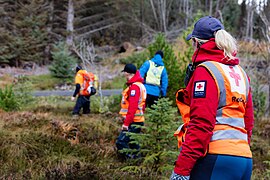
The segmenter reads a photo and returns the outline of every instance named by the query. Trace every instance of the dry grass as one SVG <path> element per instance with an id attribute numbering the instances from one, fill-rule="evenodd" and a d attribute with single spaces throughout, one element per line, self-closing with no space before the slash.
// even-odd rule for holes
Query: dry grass
<path id="1" fill-rule="evenodd" d="M 41 111 L 37 110 L 17 112 L 0 112 L 0 136 L 2 140 L 0 143 L 0 160 L 2 167 L 0 171 L 0 179 L 19 179 L 23 177 L 26 179 L 92 179 L 122 179 L 123 174 L 131 179 L 148 179 L 138 174 L 126 174 L 119 169 L 129 164 L 118 161 L 115 151 L 114 146 L 120 124 L 117 123 L 117 114 L 110 113 L 104 114 L 92 114 L 87 117 L 82 116 L 75 121 L 70 115 L 54 113 L 54 108 L 44 109 Z M 269 119 L 261 119 L 256 121 L 251 145 L 253 153 L 254 163 L 253 179 L 256 180 L 269 176 L 266 170 L 270 166 L 262 161 L 269 161 L 270 157 L 270 143 L 269 139 L 270 135 L 270 123 Z M 73 145 L 58 132 L 51 124 L 52 121 L 64 122 L 74 125 L 80 132 L 79 137 L 80 143 Z"/>

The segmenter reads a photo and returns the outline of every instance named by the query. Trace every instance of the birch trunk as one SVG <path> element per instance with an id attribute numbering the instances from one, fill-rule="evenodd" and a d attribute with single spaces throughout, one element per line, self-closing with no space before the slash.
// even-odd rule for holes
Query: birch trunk
<path id="1" fill-rule="evenodd" d="M 73 38 L 74 26 L 73 27 L 74 20 L 74 7 L 73 0 L 69 0 L 68 3 L 68 8 L 67 23 L 67 33 L 66 42 L 68 46 L 72 46 L 73 42 Z"/>

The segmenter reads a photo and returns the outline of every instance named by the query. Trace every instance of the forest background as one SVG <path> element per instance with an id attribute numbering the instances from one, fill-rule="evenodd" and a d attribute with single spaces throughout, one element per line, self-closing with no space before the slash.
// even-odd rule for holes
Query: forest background
<path id="1" fill-rule="evenodd" d="M 250 76 L 254 95 L 254 103 L 256 119 L 253 141 L 251 145 L 254 157 L 254 168 L 253 179 L 265 179 L 270 178 L 269 170 L 270 154 L 269 92 L 270 77 L 269 73 L 270 61 L 270 7 L 269 0 L 246 0 L 242 1 L 230 0 L 78 0 L 0 0 L 0 7 L 0 46 L 1 86 L 0 97 L 1 135 L 0 161 L 3 167 L 0 171 L 0 178 L 32 178 L 63 179 L 68 178 L 121 179 L 124 175 L 135 179 L 142 178 L 156 179 L 169 177 L 177 153 L 175 140 L 163 135 L 171 133 L 177 129 L 175 123 L 181 121 L 179 115 L 175 116 L 174 95 L 177 88 L 183 86 L 183 78 L 186 66 L 190 60 L 192 53 L 191 43 L 185 41 L 186 35 L 191 32 L 194 22 L 199 18 L 206 15 L 211 15 L 221 20 L 227 30 L 238 40 L 241 63 Z M 133 63 L 139 66 L 144 61 L 152 57 L 155 51 L 160 49 L 165 52 L 165 64 L 169 72 L 169 86 L 168 101 L 160 102 L 157 109 L 164 107 L 168 112 L 160 110 L 160 114 L 149 111 L 149 124 L 153 121 L 153 127 L 156 125 L 163 130 L 158 136 L 166 139 L 162 147 L 151 147 L 142 162 L 118 162 L 114 149 L 114 142 L 118 132 L 117 116 L 119 96 L 105 97 L 92 97 L 91 106 L 93 115 L 89 118 L 81 117 L 79 121 L 74 121 L 70 115 L 73 104 L 65 97 L 47 97 L 33 98 L 29 92 L 33 90 L 55 89 L 57 85 L 73 88 L 71 83 L 74 73 L 71 69 L 78 63 L 82 64 L 87 70 L 95 72 L 100 79 L 99 89 L 110 88 L 122 88 L 125 80 L 119 77 L 121 69 L 125 63 Z M 80 131 L 80 144 L 75 146 L 70 144 L 63 136 L 62 127 L 67 123 Z M 162 127 L 162 122 L 156 122 L 159 118 L 171 123 L 171 127 Z M 45 75 L 38 75 L 43 67 L 49 69 Z M 150 135 L 158 130 L 145 129 L 145 134 Z M 22 68 L 23 75 L 14 72 Z M 157 141 L 161 144 L 160 139 L 153 139 L 149 144 Z"/>

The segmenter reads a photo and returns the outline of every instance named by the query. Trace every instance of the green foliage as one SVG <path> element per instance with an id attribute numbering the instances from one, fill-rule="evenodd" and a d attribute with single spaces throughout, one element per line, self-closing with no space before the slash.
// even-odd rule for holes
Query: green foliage
<path id="1" fill-rule="evenodd" d="M 251 148 L 253 159 L 253 169 L 252 178 L 250 179 L 258 180 L 265 179 L 269 179 L 269 171 L 270 167 L 269 165 L 270 153 L 269 148 L 270 150 L 270 143 L 269 139 L 270 135 L 270 123 L 269 118 L 259 117 L 261 118 L 256 119 L 252 133 L 251 142 Z"/>
<path id="2" fill-rule="evenodd" d="M 90 105 L 91 106 L 90 108 L 92 113 L 101 113 L 114 112 L 118 112 L 120 108 L 121 96 L 122 95 L 113 95 L 113 96 L 106 97 L 108 96 L 104 96 L 103 95 L 102 100 L 100 96 L 91 96 Z"/>
<path id="3" fill-rule="evenodd" d="M 53 62 L 49 69 L 53 77 L 62 78 L 66 80 L 71 79 L 73 78 L 75 73 L 72 69 L 75 67 L 77 60 L 76 58 L 72 56 L 68 49 L 68 46 L 63 42 L 61 42 L 56 45 L 54 45 L 54 48 L 52 53 L 53 55 Z"/>
<path id="4" fill-rule="evenodd" d="M 147 109 L 146 118 L 146 126 L 145 126 L 142 134 L 129 133 L 133 143 L 137 143 L 140 144 L 141 148 L 142 159 L 140 165 L 134 165 L 123 168 L 123 170 L 127 170 L 131 171 L 135 173 L 134 171 L 148 174 L 152 176 L 159 176 L 168 177 L 171 172 L 173 168 L 173 163 L 176 159 L 179 152 L 172 150 L 177 149 L 177 142 L 173 135 L 173 130 L 177 129 L 175 121 L 176 108 L 172 106 L 172 102 L 167 98 L 163 98 L 158 101 L 157 105 L 153 105 L 153 109 Z M 128 152 L 133 150 L 125 150 L 124 151 Z"/>
<path id="5" fill-rule="evenodd" d="M 180 67 L 187 63 L 186 62 L 185 58 L 183 58 L 179 61 L 175 55 L 172 46 L 167 42 L 165 37 L 163 34 L 159 34 L 156 38 L 154 43 L 150 45 L 149 45 L 148 49 L 150 53 L 150 55 L 152 58 L 157 50 L 162 50 L 164 54 L 163 62 L 164 62 L 168 75 L 168 80 L 169 82 L 167 92 L 167 96 L 172 100 L 174 100 L 176 91 L 180 88 L 184 81 L 185 69 L 184 69 Z"/>
<path id="6" fill-rule="evenodd" d="M 102 89 L 122 89 L 124 84 L 126 83 L 126 78 L 123 76 L 116 76 L 115 78 L 110 81 L 103 82 L 102 85 Z"/>
<path id="7" fill-rule="evenodd" d="M 15 111 L 21 109 L 23 106 L 24 108 L 26 104 L 30 105 L 33 101 L 34 103 L 34 99 L 31 93 L 32 93 L 32 85 L 28 78 L 24 76 L 20 76 L 22 77 L 18 77 L 15 84 L 13 85 L 6 85 L 5 88 L 1 89 L 0 90 L 0 109 L 2 109 L 6 111 Z"/>
<path id="8" fill-rule="evenodd" d="M 47 45 L 47 40 L 48 36 L 47 31 L 47 16 L 48 10 L 44 1 L 35 0 L 31 1 L 27 0 L 22 3 L 14 2 L 16 3 L 9 3 L 9 8 L 3 8 L 0 10 L 9 11 L 12 9 L 15 13 L 9 12 L 5 12 L 4 14 L 8 20 L 5 24 L 6 27 L 1 30 L 1 50 L 0 54 L 1 54 L 0 62 L 7 62 L 12 65 L 23 65 L 24 62 L 34 62 L 38 64 L 43 64 L 44 56 L 44 50 Z"/>
<path id="9" fill-rule="evenodd" d="M 265 93 L 261 91 L 259 87 L 260 87 L 258 83 L 258 81 L 256 81 L 256 84 L 252 87 L 254 87 L 252 91 L 253 103 L 254 111 L 254 115 L 257 120 L 260 117 L 264 116 L 266 108 L 266 97 Z"/>
<path id="10" fill-rule="evenodd" d="M 38 90 L 43 90 L 54 89 L 56 84 L 63 84 L 63 80 L 59 78 L 54 77 L 50 74 L 41 74 L 43 75 L 29 76 L 28 77 L 28 78 L 31 83 L 33 87 L 33 89 Z"/>
<path id="11" fill-rule="evenodd" d="M 6 85 L 4 89 L 0 89 L 0 109 L 4 109 L 2 110 L 7 111 L 18 110 L 19 108 L 19 102 L 18 102 L 13 90 L 13 88 L 14 87 Z"/>
<path id="12" fill-rule="evenodd" d="M 148 49 L 149 55 L 145 50 L 143 53 L 139 53 L 133 54 L 133 55 L 121 60 L 122 63 L 133 63 L 139 68 L 149 57 L 153 57 L 155 55 L 156 51 L 161 50 L 163 51 L 164 55 L 163 61 L 167 71 L 169 84 L 168 83 L 167 96 L 172 100 L 176 99 L 175 98 L 175 93 L 179 88 L 184 86 L 185 68 L 187 64 L 190 60 L 193 53 L 193 51 L 191 47 L 188 48 L 188 50 L 183 52 L 183 55 L 180 54 L 178 55 L 179 59 L 176 56 L 173 49 L 172 45 L 167 42 L 165 36 L 162 34 L 158 34 L 155 39 L 154 43 L 150 44 L 147 49 Z"/>
<path id="13" fill-rule="evenodd" d="M 19 77 L 15 86 L 14 85 L 14 90 L 16 98 L 20 106 L 21 107 L 22 107 L 26 104 L 28 104 L 34 102 L 34 99 L 31 93 L 32 93 L 32 84 L 26 76 L 22 76 L 20 77 Z"/>
<path id="14" fill-rule="evenodd" d="M 264 161 L 264 162 L 268 167 L 266 170 L 265 176 L 264 177 L 268 179 L 270 179 L 270 161 L 268 160 Z"/>
<path id="15" fill-rule="evenodd" d="M 120 59 L 120 63 L 124 64 L 128 64 L 130 63 L 134 64 L 138 69 L 144 62 L 144 61 L 148 59 L 149 57 L 149 55 L 147 51 L 142 51 L 144 52 L 137 52 L 132 54 L 132 55 L 125 58 Z"/>

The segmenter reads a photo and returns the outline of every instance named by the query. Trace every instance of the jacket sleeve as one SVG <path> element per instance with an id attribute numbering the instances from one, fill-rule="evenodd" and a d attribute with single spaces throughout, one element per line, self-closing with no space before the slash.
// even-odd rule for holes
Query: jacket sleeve
<path id="1" fill-rule="evenodd" d="M 248 143 L 250 144 L 251 137 L 252 133 L 252 130 L 254 126 L 254 117 L 253 102 L 252 98 L 251 87 L 250 89 L 247 102 L 245 115 L 244 116 L 245 128 L 247 132 L 248 138 Z"/>
<path id="2" fill-rule="evenodd" d="M 126 117 L 125 121 L 124 119 L 124 124 L 125 126 L 129 126 L 133 121 L 136 111 L 137 110 L 140 96 L 140 88 L 138 86 L 133 84 L 130 88 L 128 92 L 129 93 L 128 98 L 129 104 L 128 111 Z"/>
<path id="3" fill-rule="evenodd" d="M 162 70 L 161 81 L 161 95 L 162 97 L 166 96 L 167 92 L 168 82 L 168 77 L 167 72 L 165 66 L 163 72 Z"/>
<path id="4" fill-rule="evenodd" d="M 73 94 L 73 97 L 77 97 L 76 96 L 80 91 L 80 84 L 76 84 L 76 86 L 75 90 Z"/>
<path id="5" fill-rule="evenodd" d="M 181 175 L 185 176 L 189 175 L 197 160 L 203 156 L 207 149 L 209 143 L 212 136 L 216 120 L 216 112 L 218 105 L 218 92 L 217 87 L 213 78 L 204 67 L 197 67 L 190 82 L 187 87 L 188 92 L 190 100 L 190 121 L 188 127 L 187 133 L 183 144 L 182 149 L 175 164 L 174 172 Z M 194 95 L 194 89 L 197 82 L 205 82 L 205 90 L 204 88 L 205 97 L 195 98 Z"/>
<path id="6" fill-rule="evenodd" d="M 149 60 L 144 63 L 143 64 L 140 68 L 139 71 L 142 78 L 144 79 L 148 70 L 149 70 L 150 65 Z"/>

